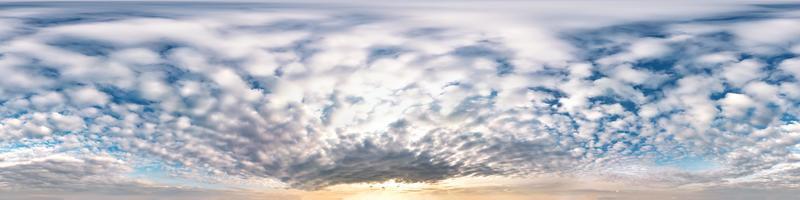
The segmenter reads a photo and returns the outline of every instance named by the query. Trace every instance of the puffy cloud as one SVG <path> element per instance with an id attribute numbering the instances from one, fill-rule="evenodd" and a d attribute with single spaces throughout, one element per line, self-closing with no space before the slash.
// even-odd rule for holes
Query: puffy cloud
<path id="1" fill-rule="evenodd" d="M 84 107 L 85 106 L 102 106 L 109 102 L 110 97 L 106 94 L 94 88 L 90 87 L 82 87 L 84 88 L 73 89 L 67 92 L 69 95 L 72 103 L 78 106 Z"/>
<path id="2" fill-rule="evenodd" d="M 785 71 L 789 73 L 797 79 L 800 80 L 800 70 L 800 59 L 796 58 L 791 58 L 793 59 L 787 59 L 781 62 L 780 66 L 779 64 L 780 69 Z"/>
<path id="3" fill-rule="evenodd" d="M 730 84 L 736 87 L 741 87 L 748 82 L 754 80 L 763 76 L 761 68 L 765 66 L 757 60 L 744 60 L 737 63 L 732 64 L 724 67 L 722 75 Z"/>
<path id="4" fill-rule="evenodd" d="M 468 9 L 445 12 L 376 7 L 382 12 L 369 12 L 356 8 L 327 12 L 301 7 L 282 10 L 241 10 L 230 8 L 186 14 L 180 9 L 155 9 L 142 14 L 100 6 L 98 10 L 112 13 L 109 19 L 80 18 L 63 21 L 60 17 L 83 16 L 86 8 L 79 6 L 50 15 L 35 12 L 19 16 L 12 29 L 0 29 L 0 71 L 8 76 L 0 81 L 0 186 L 19 190 L 133 185 L 147 189 L 151 185 L 183 186 L 181 179 L 209 183 L 193 187 L 237 186 L 253 184 L 268 188 L 319 189 L 333 185 L 394 180 L 401 182 L 435 182 L 459 177 L 557 175 L 573 176 L 594 175 L 601 179 L 669 187 L 708 188 L 759 184 L 769 187 L 795 187 L 798 140 L 796 126 L 800 84 L 795 57 L 748 52 L 751 45 L 774 47 L 792 39 L 791 34 L 773 33 L 766 38 L 749 26 L 779 28 L 797 21 L 791 17 L 770 21 L 721 18 L 628 23 L 633 16 L 617 16 L 603 25 L 564 25 L 546 20 L 547 12 L 530 20 L 498 11 L 479 14 Z M 156 172 L 142 172 L 151 165 L 170 176 L 160 181 Z M 15 153 L 37 148 L 49 148 L 22 156 Z M 669 174 L 659 178 L 651 173 Z"/>
<path id="5" fill-rule="evenodd" d="M 723 111 L 723 115 L 730 118 L 736 118 L 743 117 L 747 116 L 748 110 L 754 106 L 756 102 L 746 95 L 739 94 L 733 93 L 728 93 L 724 98 L 720 100 Z"/>
<path id="6" fill-rule="evenodd" d="M 800 34 L 800 28 L 795 28 L 799 26 L 798 21 L 792 19 L 769 19 L 746 23 L 738 24 L 733 28 L 733 32 L 738 37 L 743 38 L 739 42 L 749 46 L 769 46 L 774 45 L 780 48 L 781 45 L 788 43 L 794 42 L 798 39 L 797 35 Z"/>

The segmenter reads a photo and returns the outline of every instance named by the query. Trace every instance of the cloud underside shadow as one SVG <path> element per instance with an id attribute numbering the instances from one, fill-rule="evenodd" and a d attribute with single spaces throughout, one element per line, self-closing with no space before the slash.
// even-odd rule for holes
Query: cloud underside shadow
<path id="1" fill-rule="evenodd" d="M 296 4 L 197 4 L 197 14 L 165 2 L 125 8 L 113 4 L 4 3 L 0 7 L 0 108 L 0 190 L 55 189 L 78 191 L 100 186 L 113 190 L 133 185 L 137 191 L 166 187 L 189 188 L 263 187 L 314 190 L 340 184 L 393 181 L 431 183 L 458 177 L 555 175 L 589 177 L 662 187 L 723 188 L 727 187 L 796 188 L 800 172 L 800 127 L 796 114 L 800 112 L 800 24 L 797 5 L 735 5 L 739 10 L 710 15 L 714 9 L 675 14 L 675 20 L 654 20 L 609 13 L 602 25 L 581 25 L 581 19 L 548 21 L 550 12 L 523 19 L 503 14 L 505 6 L 480 15 L 465 7 L 444 12 L 412 11 L 407 8 L 343 6 L 334 12 Z"/>

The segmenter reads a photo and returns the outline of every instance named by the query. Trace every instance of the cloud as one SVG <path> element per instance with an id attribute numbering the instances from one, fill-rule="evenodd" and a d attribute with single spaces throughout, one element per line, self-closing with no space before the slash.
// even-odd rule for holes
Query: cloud
<path id="1" fill-rule="evenodd" d="M 743 117 L 747 116 L 748 109 L 756 103 L 749 97 L 745 95 L 733 93 L 727 93 L 724 99 L 720 99 L 723 110 L 723 115 L 730 118 L 734 118 Z"/>
<path id="2" fill-rule="evenodd" d="M 126 179 L 120 174 L 132 171 L 131 167 L 126 165 L 123 161 L 114 158 L 108 155 L 100 154 L 94 155 L 85 153 L 81 155 L 54 152 L 52 148 L 39 147 L 2 153 L 0 163 L 1 170 L 0 175 L 0 185 L 4 186 L 2 190 L 6 192 L 35 190 L 52 191 L 83 191 L 90 187 L 97 189 L 116 190 L 135 190 L 134 187 L 146 187 L 145 183 Z"/>
<path id="3" fill-rule="evenodd" d="M 779 47 L 783 44 L 790 43 L 793 41 L 797 40 L 796 35 L 800 33 L 800 29 L 794 28 L 798 25 L 796 20 L 792 19 L 770 19 L 766 20 L 756 21 L 752 23 L 741 24 L 733 28 L 733 32 L 736 36 L 741 38 L 740 42 L 741 42 L 748 46 L 772 46 Z M 782 30 L 780 31 L 769 31 L 771 30 Z"/>
<path id="4" fill-rule="evenodd" d="M 12 28 L 0 29 L 0 74 L 7 74 L 0 82 L 0 164 L 0 186 L 17 190 L 78 189 L 100 187 L 116 190 L 131 185 L 143 191 L 157 186 L 172 189 L 212 189 L 238 187 L 320 189 L 334 185 L 389 181 L 429 183 L 462 177 L 560 175 L 577 177 L 592 173 L 600 179 L 657 187 L 692 188 L 738 187 L 749 184 L 780 188 L 796 188 L 797 124 L 799 78 L 796 54 L 784 43 L 795 45 L 792 33 L 763 34 L 757 30 L 776 30 L 798 20 L 776 14 L 769 19 L 713 18 L 715 13 L 735 8 L 781 14 L 784 10 L 724 2 L 718 11 L 701 9 L 660 15 L 678 16 L 673 20 L 654 21 L 609 9 L 576 14 L 575 20 L 550 11 L 531 16 L 513 7 L 493 7 L 483 15 L 471 7 L 434 10 L 370 6 L 325 11 L 303 4 L 287 4 L 285 8 L 265 8 L 260 4 L 250 11 L 231 4 L 197 4 L 197 14 L 170 5 L 123 8 L 105 4 L 59 8 L 45 2 L 37 5 L 60 12 L 23 12 L 13 7 L 0 9 L 21 12 L 18 16 L 0 18 Z M 781 50 L 751 52 L 752 45 Z M 598 25 L 579 24 L 597 17 Z M 15 152 L 28 152 L 23 158 Z"/>

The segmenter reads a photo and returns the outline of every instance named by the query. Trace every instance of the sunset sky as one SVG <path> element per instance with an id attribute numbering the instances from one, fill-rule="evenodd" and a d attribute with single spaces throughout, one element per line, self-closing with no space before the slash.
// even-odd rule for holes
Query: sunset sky
<path id="1" fill-rule="evenodd" d="M 543 0 L 345 1 L 302 0 L 298 1 L 79 1 L 0 1 L 0 200 L 187 199 L 376 200 L 522 200 L 701 199 L 724 200 L 797 199 L 800 194 L 800 2 L 784 1 Z"/>

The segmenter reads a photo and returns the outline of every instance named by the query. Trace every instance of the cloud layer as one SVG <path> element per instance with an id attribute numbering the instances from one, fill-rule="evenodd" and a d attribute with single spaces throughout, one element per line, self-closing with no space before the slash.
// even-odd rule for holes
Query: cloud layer
<path id="1" fill-rule="evenodd" d="M 0 3 L 0 168 L 0 191 L 51 190 L 79 191 L 88 188 L 135 188 L 139 190 L 163 190 L 167 188 L 291 188 L 313 190 L 339 184 L 389 181 L 432 182 L 461 177 L 502 176 L 518 177 L 547 175 L 596 178 L 671 188 L 797 188 L 800 183 L 800 106 L 800 15 L 795 4 L 718 3 L 714 10 L 678 2 L 664 6 L 686 11 L 656 13 L 657 18 L 645 18 L 635 13 L 625 15 L 599 5 L 568 16 L 553 11 L 527 16 L 522 8 L 535 9 L 538 4 L 508 3 L 477 13 L 478 6 L 444 8 L 443 4 L 411 3 L 391 6 L 334 4 L 332 10 L 309 4 L 268 3 L 238 4 L 197 3 L 186 9 L 171 3 L 154 3 L 129 7 L 102 3 Z M 559 9 L 570 11 L 559 3 L 545 6 Z"/>

